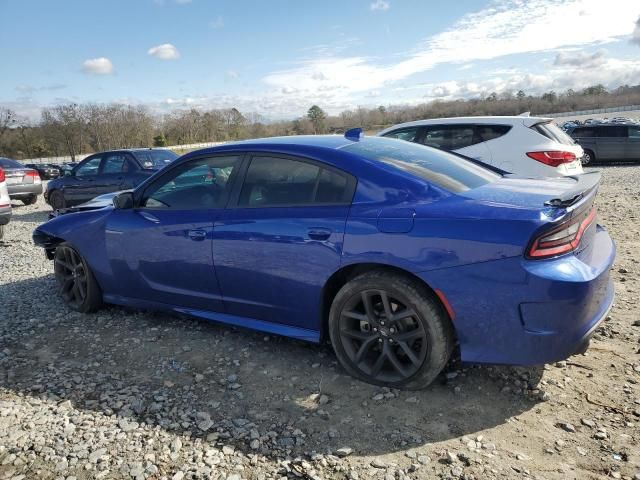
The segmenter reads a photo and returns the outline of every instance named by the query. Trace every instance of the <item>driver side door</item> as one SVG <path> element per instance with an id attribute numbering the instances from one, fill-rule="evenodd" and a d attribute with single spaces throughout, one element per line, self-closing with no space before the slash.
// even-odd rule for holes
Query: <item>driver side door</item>
<path id="1" fill-rule="evenodd" d="M 214 266 L 212 250 L 213 224 L 225 207 L 242 159 L 242 155 L 225 155 L 197 158 L 171 168 L 147 186 L 141 194 L 136 191 L 135 208 L 114 210 L 106 227 L 106 246 L 114 276 L 123 280 L 119 286 L 121 296 L 170 306 L 210 311 L 223 311 L 223 305 Z"/>
<path id="2" fill-rule="evenodd" d="M 96 181 L 98 178 L 102 155 L 93 155 L 84 160 L 75 168 L 70 176 L 65 177 L 63 190 L 65 199 L 68 206 L 76 205 L 87 201 L 95 197 Z"/>

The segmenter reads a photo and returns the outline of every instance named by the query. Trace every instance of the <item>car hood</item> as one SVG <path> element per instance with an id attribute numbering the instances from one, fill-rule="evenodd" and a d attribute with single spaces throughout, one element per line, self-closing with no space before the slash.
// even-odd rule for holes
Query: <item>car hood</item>
<path id="1" fill-rule="evenodd" d="M 107 193 L 96 197 L 89 201 L 76 206 L 57 210 L 49 214 L 49 218 L 54 218 L 66 214 L 84 211 L 94 210 L 112 206 L 113 204 L 113 198 L 119 194 L 125 192 L 132 192 L 132 189 Z"/>

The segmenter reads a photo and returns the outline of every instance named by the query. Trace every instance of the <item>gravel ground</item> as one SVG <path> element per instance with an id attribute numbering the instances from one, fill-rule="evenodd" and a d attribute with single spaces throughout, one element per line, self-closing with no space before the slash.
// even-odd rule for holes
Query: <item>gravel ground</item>
<path id="1" fill-rule="evenodd" d="M 582 479 L 619 478 L 640 479 L 640 360 L 639 279 L 640 224 L 637 209 L 640 199 L 640 166 L 602 167 L 605 178 L 599 197 L 600 217 L 618 243 L 618 260 L 613 272 L 618 296 L 610 317 L 597 332 L 588 353 L 545 367 L 529 369 L 454 364 L 431 388 L 419 392 L 389 391 L 358 382 L 344 374 L 330 348 L 171 315 L 134 312 L 114 307 L 89 316 L 70 312 L 56 296 L 51 264 L 31 242 L 31 230 L 46 219 L 47 207 L 43 202 L 27 207 L 16 204 L 4 243 L 0 242 L 0 479 L 50 479 L 128 478 L 313 479 L 497 478 Z"/>

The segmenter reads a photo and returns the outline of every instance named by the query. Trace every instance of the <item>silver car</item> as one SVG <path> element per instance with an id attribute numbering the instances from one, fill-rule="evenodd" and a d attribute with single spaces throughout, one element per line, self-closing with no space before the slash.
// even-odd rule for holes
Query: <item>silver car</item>
<path id="1" fill-rule="evenodd" d="M 575 139 L 575 141 L 583 147 L 585 154 L 584 164 L 597 161 L 640 160 L 640 125 L 632 124 L 625 125 L 619 124 L 600 124 L 596 125 L 587 125 L 574 128 L 568 130 L 569 135 Z"/>
<path id="2" fill-rule="evenodd" d="M 11 199 L 21 200 L 26 205 L 36 204 L 38 195 L 42 194 L 43 190 L 42 181 L 37 171 L 33 169 L 27 168 L 17 161 L 4 157 L 0 157 L 0 167 L 4 170 L 8 192 Z"/>
<path id="3" fill-rule="evenodd" d="M 10 221 L 12 213 L 12 209 L 7 187 L 5 175 L 4 170 L 0 167 L 0 240 L 3 238 L 4 234 L 5 225 Z"/>

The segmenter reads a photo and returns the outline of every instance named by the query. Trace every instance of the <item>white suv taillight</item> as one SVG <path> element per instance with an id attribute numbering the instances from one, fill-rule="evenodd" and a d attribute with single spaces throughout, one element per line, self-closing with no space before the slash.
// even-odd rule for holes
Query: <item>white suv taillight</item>
<path id="1" fill-rule="evenodd" d="M 535 160 L 545 164 L 553 167 L 557 167 L 563 164 L 570 163 L 576 160 L 576 156 L 573 152 L 565 151 L 535 151 L 533 152 L 527 152 L 526 155 Z"/>

